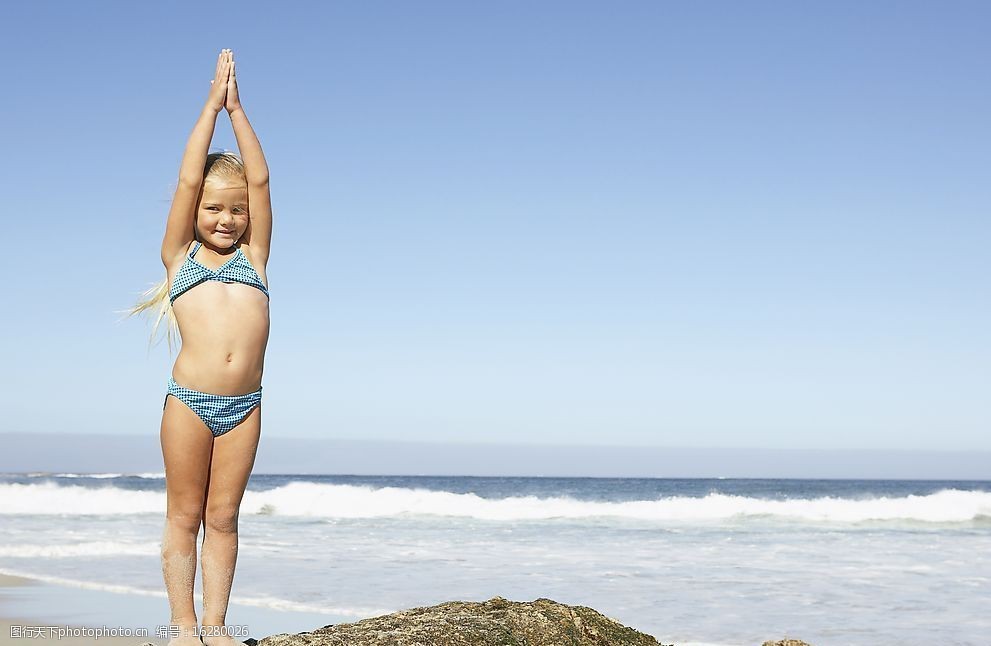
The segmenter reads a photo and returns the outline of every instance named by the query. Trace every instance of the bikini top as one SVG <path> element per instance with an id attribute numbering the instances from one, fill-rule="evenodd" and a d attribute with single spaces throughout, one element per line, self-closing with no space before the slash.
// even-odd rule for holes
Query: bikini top
<path id="1" fill-rule="evenodd" d="M 238 282 L 256 287 L 270 297 L 269 292 L 252 265 L 239 247 L 229 260 L 215 270 L 206 267 L 195 261 L 193 257 L 202 244 L 198 240 L 191 253 L 187 254 L 183 264 L 173 279 L 169 294 L 170 303 L 190 289 L 207 280 L 217 280 L 225 283 Z"/>

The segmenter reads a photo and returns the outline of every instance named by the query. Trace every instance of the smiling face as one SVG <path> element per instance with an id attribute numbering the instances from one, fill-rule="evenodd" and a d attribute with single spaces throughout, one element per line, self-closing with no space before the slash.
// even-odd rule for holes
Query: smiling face
<path id="1" fill-rule="evenodd" d="M 243 235 L 249 224 L 248 195 L 246 182 L 224 177 L 209 176 L 204 180 L 201 198 L 198 205 L 195 225 L 199 240 L 218 248 L 229 248 Z"/>

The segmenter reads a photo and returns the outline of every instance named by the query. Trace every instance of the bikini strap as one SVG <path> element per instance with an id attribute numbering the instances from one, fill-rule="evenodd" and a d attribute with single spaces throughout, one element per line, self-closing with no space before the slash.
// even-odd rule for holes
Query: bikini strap
<path id="1" fill-rule="evenodd" d="M 200 241 L 196 241 L 196 244 L 193 249 L 189 254 L 189 258 L 195 255 L 201 245 Z"/>

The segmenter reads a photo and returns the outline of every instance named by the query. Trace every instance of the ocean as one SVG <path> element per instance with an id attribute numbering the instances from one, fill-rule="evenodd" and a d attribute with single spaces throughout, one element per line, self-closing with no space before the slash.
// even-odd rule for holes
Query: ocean
<path id="1" fill-rule="evenodd" d="M 304 630 L 452 600 L 482 601 L 498 595 L 517 602 L 546 597 L 562 603 L 587 606 L 671 645 L 757 646 L 767 639 L 800 638 L 816 646 L 864 645 L 991 644 L 991 481 L 591 478 L 253 475 L 241 506 L 238 561 L 227 624 L 248 626 L 252 637 Z M 29 473 L 0 475 L 0 572 L 40 579 L 47 598 L 20 600 L 39 607 L 14 609 L 25 614 L 76 610 L 72 618 L 105 625 L 165 624 L 169 615 L 159 555 L 166 502 L 164 473 L 118 474 Z M 82 616 L 78 608 L 100 597 Z"/>

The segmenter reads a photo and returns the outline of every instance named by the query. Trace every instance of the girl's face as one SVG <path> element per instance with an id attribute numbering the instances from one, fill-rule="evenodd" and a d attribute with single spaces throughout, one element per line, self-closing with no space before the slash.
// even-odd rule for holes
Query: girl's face
<path id="1" fill-rule="evenodd" d="M 211 178 L 204 180 L 201 198 L 198 204 L 195 224 L 200 240 L 221 248 L 231 247 L 243 234 L 249 225 L 248 196 L 246 183 L 226 178 Z"/>

